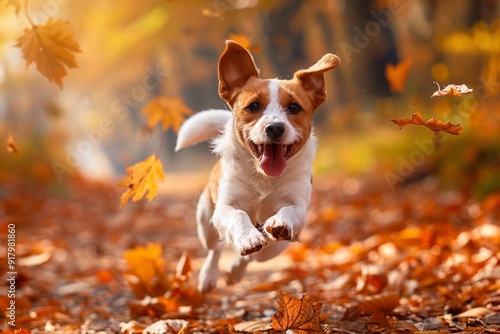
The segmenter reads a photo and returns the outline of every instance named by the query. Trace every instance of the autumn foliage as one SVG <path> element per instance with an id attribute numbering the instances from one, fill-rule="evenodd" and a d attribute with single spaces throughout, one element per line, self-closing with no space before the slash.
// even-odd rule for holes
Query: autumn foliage
<path id="1" fill-rule="evenodd" d="M 500 87 L 498 3 L 491 1 L 462 1 L 460 6 L 443 3 L 375 1 L 364 3 L 325 1 L 296 2 L 278 1 L 74 1 L 0 0 L 0 275 L 0 334 L 59 333 L 187 334 L 194 333 L 500 333 L 500 138 Z M 176 132 L 190 114 L 205 108 L 225 108 L 217 93 L 217 58 L 226 39 L 234 40 L 253 52 L 265 77 L 285 77 L 325 52 L 334 52 L 343 60 L 343 68 L 325 80 L 329 97 L 314 122 L 319 141 L 307 227 L 282 255 L 266 263 L 251 263 L 248 274 L 238 284 L 228 285 L 222 273 L 216 290 L 203 295 L 196 291 L 198 273 L 205 253 L 196 236 L 196 201 L 205 185 L 206 173 L 182 173 L 213 162 L 200 151 L 173 154 Z M 63 180 L 55 177 L 53 163 L 66 166 Z M 229 248 L 221 259 L 223 272 L 233 254 Z M 384 174 L 396 175 L 397 186 L 388 186 Z M 15 326 L 12 322 L 11 305 L 15 303 Z"/>

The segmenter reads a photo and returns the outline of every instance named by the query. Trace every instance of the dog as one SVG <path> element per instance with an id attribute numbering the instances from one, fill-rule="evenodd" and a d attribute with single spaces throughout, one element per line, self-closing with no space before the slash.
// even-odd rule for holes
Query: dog
<path id="1" fill-rule="evenodd" d="M 312 119 L 316 110 L 326 99 L 324 73 L 338 66 L 341 60 L 334 54 L 326 54 L 318 62 L 306 69 L 298 70 L 290 80 L 270 79 L 261 79 L 253 58 L 249 51 L 234 41 L 228 40 L 218 62 L 219 84 L 219 95 L 232 110 L 210 110 L 199 112 L 185 121 L 179 130 L 176 147 L 176 151 L 203 141 L 212 140 L 213 150 L 220 158 L 210 173 L 208 184 L 199 198 L 196 214 L 198 236 L 208 255 L 199 273 L 198 290 L 203 293 L 215 288 L 219 273 L 218 262 L 224 246 L 220 239 L 231 245 L 241 255 L 228 267 L 227 284 L 235 283 L 243 277 L 247 266 L 252 261 L 266 261 L 276 256 L 284 250 L 290 241 L 298 240 L 299 234 L 305 225 L 306 214 L 310 203 L 312 187 L 312 165 L 316 151 L 316 139 L 312 126 Z"/>

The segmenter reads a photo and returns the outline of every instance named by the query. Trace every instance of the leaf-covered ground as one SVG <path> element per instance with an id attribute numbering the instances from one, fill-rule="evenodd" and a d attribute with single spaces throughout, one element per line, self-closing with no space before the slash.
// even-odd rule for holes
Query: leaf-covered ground
<path id="1" fill-rule="evenodd" d="M 201 296 L 195 291 L 197 273 L 204 255 L 195 233 L 194 212 L 199 191 L 203 185 L 167 175 L 166 179 L 180 188 L 185 184 L 190 189 L 161 191 L 159 196 L 151 202 L 130 203 L 120 210 L 119 192 L 115 184 L 101 184 L 77 178 L 68 183 L 49 187 L 33 187 L 19 180 L 4 179 L 0 185 L 0 266 L 2 274 L 9 272 L 7 246 L 8 227 L 15 223 L 15 296 L 15 327 L 9 326 L 8 311 L 0 317 L 2 332 L 9 333 L 21 328 L 50 333 L 140 332 L 147 326 L 161 319 L 173 319 L 146 331 L 176 333 L 255 331 L 282 332 L 271 328 L 272 324 L 293 328 L 292 322 L 305 324 L 294 332 L 307 332 L 314 312 L 318 311 L 321 330 L 340 333 L 500 333 L 500 194 L 494 194 L 480 201 L 456 191 L 439 189 L 436 180 L 430 179 L 390 192 L 385 186 L 343 177 L 317 177 L 306 230 L 302 234 L 300 243 L 294 243 L 285 254 L 267 263 L 251 264 L 246 278 L 236 285 L 226 286 L 222 277 L 217 291 Z M 313 307 L 297 313 L 280 305 L 278 318 L 273 317 L 278 308 L 278 291 L 282 300 L 296 296 L 299 307 Z M 6 310 L 10 302 L 8 295 L 9 285 L 4 274 L 0 297 L 0 310 Z M 234 254 L 228 249 L 222 262 L 227 264 Z M 310 313 L 310 320 L 300 318 Z"/>

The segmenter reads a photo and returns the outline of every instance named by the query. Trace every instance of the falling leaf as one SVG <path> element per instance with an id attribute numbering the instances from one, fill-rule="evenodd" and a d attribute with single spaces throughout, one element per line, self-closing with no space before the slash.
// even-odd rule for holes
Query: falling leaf
<path id="1" fill-rule="evenodd" d="M 147 191 L 147 194 L 146 198 L 150 201 L 158 194 L 158 187 L 157 180 L 163 181 L 164 179 L 163 167 L 160 161 L 156 155 L 153 154 L 145 160 L 125 169 L 128 175 L 121 180 L 117 186 L 129 188 L 121 195 L 121 206 L 123 207 L 130 198 L 135 202 L 143 198 Z"/>
<path id="2" fill-rule="evenodd" d="M 55 82 L 58 86 L 62 88 L 62 78 L 67 75 L 67 69 L 74 68 L 78 66 L 75 60 L 74 53 L 81 52 L 78 44 L 74 39 L 74 34 L 69 31 L 70 22 L 62 20 L 56 20 L 49 18 L 44 24 L 38 25 L 34 25 L 30 28 L 25 28 L 22 36 L 18 38 L 17 42 L 15 46 L 21 48 L 27 67 L 34 62 L 38 71 L 50 80 Z"/>
<path id="3" fill-rule="evenodd" d="M 292 295 L 278 291 L 278 309 L 272 318 L 271 328 L 284 331 L 292 330 L 296 333 L 309 333 L 316 332 L 321 333 L 325 331 L 320 323 L 320 314 L 322 307 L 321 303 L 312 302 L 309 296 L 305 294 L 299 299 L 298 299 Z"/>
<path id="4" fill-rule="evenodd" d="M 192 114 L 192 110 L 186 106 L 181 98 L 160 96 L 152 100 L 149 104 L 145 106 L 141 112 L 141 114 L 147 116 L 147 124 L 149 128 L 153 128 L 157 123 L 162 122 L 162 129 L 165 130 L 171 126 L 176 133 L 184 121 L 184 116 L 187 115 Z"/>
<path id="5" fill-rule="evenodd" d="M 416 112 L 410 118 L 392 119 L 390 120 L 401 128 L 409 124 L 419 125 L 423 125 L 435 132 L 442 131 L 451 134 L 457 135 L 461 133 L 462 127 L 458 124 L 454 124 L 450 122 L 443 122 L 435 118 L 431 118 L 427 122 L 420 113 Z"/>
<path id="6" fill-rule="evenodd" d="M 407 59 L 395 65 L 388 63 L 386 64 L 385 75 L 388 82 L 391 92 L 398 93 L 402 92 L 404 90 L 405 84 L 407 80 L 409 72 L 414 62 L 410 59 Z"/>
<path id="7" fill-rule="evenodd" d="M 261 50 L 260 46 L 253 44 L 251 40 L 247 35 L 243 33 L 238 33 L 240 34 L 231 34 L 227 37 L 231 40 L 235 41 L 246 49 L 251 51 L 252 53 L 256 54 L 260 52 Z"/>
<path id="8" fill-rule="evenodd" d="M 433 82 L 438 86 L 438 91 L 434 92 L 431 96 L 432 99 L 432 97 L 443 96 L 460 96 L 472 93 L 473 89 L 468 88 L 465 84 L 460 85 L 456 85 L 452 84 L 446 86 L 445 88 L 441 89 L 439 84 L 437 82 Z"/>
<path id="9" fill-rule="evenodd" d="M 19 149 L 13 138 L 12 134 L 9 134 L 7 139 L 6 146 L 7 151 L 13 153 L 19 153 Z"/>
<path id="10" fill-rule="evenodd" d="M 7 0 L 7 6 L 10 5 L 11 5 L 15 8 L 15 12 L 17 16 L 18 15 L 20 11 L 21 7 L 21 1 L 19 0 Z"/>

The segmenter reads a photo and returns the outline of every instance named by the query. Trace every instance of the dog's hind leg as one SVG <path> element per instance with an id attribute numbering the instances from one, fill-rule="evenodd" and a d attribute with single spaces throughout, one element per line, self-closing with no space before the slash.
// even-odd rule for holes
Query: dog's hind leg
<path id="1" fill-rule="evenodd" d="M 203 246 L 208 252 L 207 256 L 199 274 L 198 291 L 202 293 L 215 289 L 219 273 L 218 263 L 222 252 L 223 246 L 215 229 L 211 222 L 211 218 L 213 213 L 213 205 L 210 199 L 209 191 L 206 189 L 200 197 L 197 208 L 196 216 L 198 237 Z"/>

